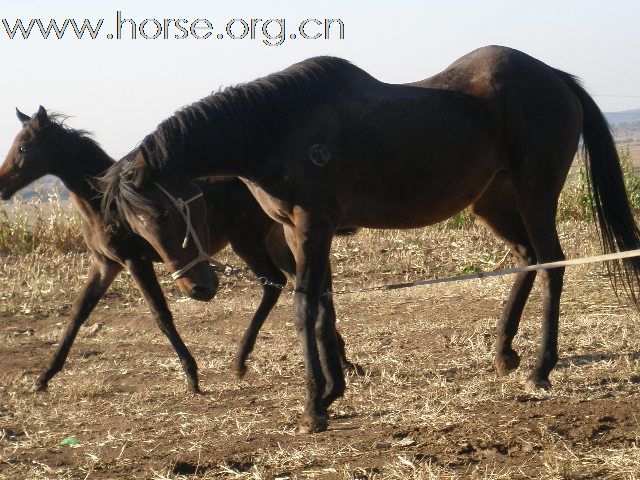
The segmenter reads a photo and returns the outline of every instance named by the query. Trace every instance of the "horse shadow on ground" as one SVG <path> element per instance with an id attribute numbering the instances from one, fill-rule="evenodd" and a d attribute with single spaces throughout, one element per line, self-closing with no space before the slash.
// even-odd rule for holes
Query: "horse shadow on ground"
<path id="1" fill-rule="evenodd" d="M 563 368 L 567 368 L 573 366 L 580 366 L 594 363 L 618 360 L 624 358 L 628 359 L 630 361 L 636 361 L 640 360 L 640 351 L 628 354 L 600 354 L 596 353 L 592 354 L 576 355 L 560 359 L 557 364 L 556 368 L 562 369 Z M 640 375 L 637 381 L 640 382 Z"/>

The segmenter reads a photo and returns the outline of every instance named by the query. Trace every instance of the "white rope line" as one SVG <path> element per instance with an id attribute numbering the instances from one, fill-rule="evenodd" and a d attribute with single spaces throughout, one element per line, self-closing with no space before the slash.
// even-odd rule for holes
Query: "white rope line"
<path id="1" fill-rule="evenodd" d="M 528 272 L 578 265 L 616 260 L 636 257 L 640 257 L 640 249 L 632 250 L 600 255 L 545 263 L 513 268 L 455 276 L 371 287 L 366 287 L 361 289 L 325 292 L 325 294 L 334 295 L 398 289 L 470 280 Z M 191 234 L 199 253 L 196 258 L 180 269 L 171 274 L 173 279 L 177 280 L 198 263 L 205 262 L 212 264 L 219 269 L 225 270 L 225 266 L 214 260 L 204 249 L 191 222 L 189 205 L 188 204 L 203 196 L 202 192 L 185 201 L 180 198 L 176 198 L 159 184 L 154 182 L 157 187 L 169 198 L 185 220 L 186 226 L 185 237 L 182 244 L 183 249 L 187 247 L 189 237 Z M 282 289 L 283 286 L 267 282 Z"/>
<path id="2" fill-rule="evenodd" d="M 640 256 L 640 249 L 633 250 L 580 258 L 558 261 L 513 268 L 448 277 L 380 286 L 362 290 L 338 291 L 332 292 L 333 295 L 355 293 L 371 290 L 389 290 L 430 285 L 435 284 L 486 278 L 526 272 L 530 272 L 570 266 L 608 261 L 636 257 Z"/>
<path id="3" fill-rule="evenodd" d="M 348 290 L 327 291 L 321 295 L 342 295 L 358 293 L 365 293 L 375 291 L 385 291 L 444 283 L 491 277 L 563 267 L 584 264 L 608 261 L 627 258 L 640 257 L 640 249 L 633 250 L 581 258 L 538 264 L 522 267 L 513 268 L 456 276 L 409 282 L 368 287 L 364 287 Z M 266 277 L 261 277 L 257 279 L 261 285 L 273 286 L 281 290 L 285 289 L 285 285 L 270 282 Z M 229 270 L 234 271 L 234 270 L 243 271 L 228 265 L 220 264 L 216 262 L 216 267 L 221 271 L 225 272 Z M 244 274 L 240 273 L 240 278 L 244 278 Z"/>

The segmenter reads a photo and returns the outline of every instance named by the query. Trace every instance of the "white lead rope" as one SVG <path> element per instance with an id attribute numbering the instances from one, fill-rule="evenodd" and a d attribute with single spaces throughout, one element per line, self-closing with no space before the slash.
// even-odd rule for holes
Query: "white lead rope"
<path id="1" fill-rule="evenodd" d="M 497 276 L 550 269 L 563 267 L 577 265 L 615 260 L 636 257 L 640 257 L 640 249 L 626 251 L 588 257 L 551 262 L 513 268 L 457 276 L 402 283 L 373 287 L 366 290 L 390 290 L 413 287 L 475 279 L 480 279 Z M 338 291 L 332 292 L 332 295 L 354 293 L 359 292 L 355 290 L 353 291 Z"/>
<path id="2" fill-rule="evenodd" d="M 481 272 L 451 277 L 440 278 L 372 287 L 357 290 L 326 292 L 326 294 L 335 295 L 377 290 L 389 290 L 468 280 L 477 279 L 557 268 L 569 266 L 631 258 L 640 256 L 640 249 L 631 250 L 594 256 L 558 261 L 486 272 Z M 187 247 L 189 236 L 193 237 L 194 241 L 199 253 L 196 258 L 180 269 L 170 274 L 174 280 L 181 278 L 186 272 L 201 262 L 207 262 L 224 270 L 224 266 L 212 259 L 204 249 L 191 223 L 189 204 L 204 195 L 202 192 L 185 201 L 180 198 L 176 198 L 159 184 L 154 182 L 157 187 L 169 198 L 183 217 L 186 223 L 186 232 L 182 245 L 183 249 Z M 283 286 L 272 284 L 279 287 Z"/>
<path id="3" fill-rule="evenodd" d="M 198 256 L 186 265 L 175 272 L 171 273 L 171 277 L 175 280 L 179 279 L 189 270 L 199 263 L 204 262 L 215 263 L 203 247 L 191 222 L 189 203 L 190 203 L 203 196 L 202 192 L 185 201 L 181 197 L 176 198 L 159 184 L 154 182 L 157 187 L 170 199 L 176 208 L 184 218 L 186 225 L 186 230 L 184 239 L 182 243 L 182 248 L 186 249 L 190 235 L 193 239 L 198 251 Z"/>

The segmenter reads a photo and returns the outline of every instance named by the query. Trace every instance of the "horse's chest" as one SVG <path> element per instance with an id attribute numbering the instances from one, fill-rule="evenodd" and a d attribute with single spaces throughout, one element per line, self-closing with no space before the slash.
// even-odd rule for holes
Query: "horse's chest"
<path id="1" fill-rule="evenodd" d="M 256 184 L 248 180 L 243 180 L 264 212 L 272 219 L 281 224 L 292 225 L 292 210 L 289 203 L 268 193 Z"/>

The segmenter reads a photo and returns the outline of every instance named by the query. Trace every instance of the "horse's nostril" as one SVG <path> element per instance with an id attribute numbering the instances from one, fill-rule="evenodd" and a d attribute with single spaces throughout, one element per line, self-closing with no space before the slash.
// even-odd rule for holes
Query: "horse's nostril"
<path id="1" fill-rule="evenodd" d="M 204 286 L 197 285 L 192 287 L 190 296 L 195 299 L 205 301 L 209 300 L 214 297 L 216 292 L 216 288 L 211 288 Z"/>
<path id="2" fill-rule="evenodd" d="M 192 288 L 192 292 L 196 295 L 201 296 L 203 296 L 209 293 L 209 289 L 208 289 L 205 287 L 199 286 L 197 285 Z"/>

